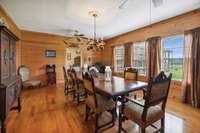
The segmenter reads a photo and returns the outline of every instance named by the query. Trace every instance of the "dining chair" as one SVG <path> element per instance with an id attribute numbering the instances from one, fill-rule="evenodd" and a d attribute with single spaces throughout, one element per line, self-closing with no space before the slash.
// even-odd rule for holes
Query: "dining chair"
<path id="1" fill-rule="evenodd" d="M 128 68 L 125 68 L 124 73 L 124 79 L 136 81 L 138 80 L 138 70 L 134 68 L 130 68 L 132 67 Z M 132 96 L 129 97 L 132 97 L 133 96 L 135 100 L 137 98 L 137 94 L 134 92 L 133 91 Z"/>
<path id="2" fill-rule="evenodd" d="M 42 81 L 40 80 L 34 79 L 30 79 L 30 70 L 27 66 L 23 65 L 21 65 L 18 69 L 18 75 L 20 75 L 22 84 L 22 88 L 33 88 L 40 87 L 42 85 Z"/>
<path id="3" fill-rule="evenodd" d="M 93 77 L 97 77 L 99 72 L 97 68 L 93 66 L 89 68 L 89 72 Z"/>
<path id="4" fill-rule="evenodd" d="M 94 85 L 94 80 L 92 76 L 87 72 L 84 74 L 83 75 L 83 80 L 84 86 L 86 90 L 87 94 L 87 97 L 85 101 L 86 107 L 86 115 L 85 120 L 87 121 L 89 116 L 93 114 L 95 115 L 95 131 L 93 132 L 97 133 L 100 129 L 104 128 L 104 130 L 113 126 L 114 126 L 115 118 L 115 114 L 116 108 L 115 103 L 112 99 L 101 95 L 97 93 Z M 112 120 L 102 125 L 99 125 L 99 117 L 103 112 L 107 112 L 106 111 L 110 112 L 112 116 Z"/>
<path id="5" fill-rule="evenodd" d="M 71 69 L 69 74 L 72 80 L 73 95 L 73 100 L 76 100 L 77 102 L 78 105 L 82 100 L 83 102 L 86 96 L 86 94 L 85 89 L 83 85 L 83 81 L 78 79 L 77 76 L 76 72 L 73 68 Z"/>
<path id="6" fill-rule="evenodd" d="M 130 68 L 125 68 L 124 74 L 124 78 L 127 79 L 133 80 L 136 81 L 138 80 L 138 70 L 134 68 L 128 67 Z M 147 88 L 143 88 L 142 90 L 143 96 L 143 98 L 146 96 Z M 136 94 L 133 95 L 135 100 L 137 98 L 137 94 Z"/>
<path id="7" fill-rule="evenodd" d="M 122 107 L 121 110 L 123 114 L 119 122 L 120 123 L 119 130 L 124 130 L 121 125 L 123 118 L 129 119 L 138 124 L 141 128 L 142 133 L 146 133 L 145 132 L 146 127 L 151 126 L 157 128 L 152 124 L 160 120 L 161 120 L 161 128 L 156 131 L 156 132 L 160 131 L 160 132 L 164 133 L 165 119 L 165 109 L 169 91 L 171 80 L 172 75 L 171 73 L 168 77 L 163 73 L 165 72 L 161 72 L 155 79 L 149 81 L 147 92 L 147 95 L 144 100 L 136 101 L 138 100 L 129 99 L 127 96 L 126 99 L 130 102 L 125 103 Z"/>
<path id="8" fill-rule="evenodd" d="M 63 65 L 64 82 L 64 91 L 65 95 L 69 94 L 69 93 L 73 92 L 73 84 L 72 80 L 70 76 L 70 69 L 66 70 L 66 69 Z"/>
<path id="9" fill-rule="evenodd" d="M 134 68 L 125 68 L 124 73 L 124 77 L 125 79 L 137 81 L 138 79 L 138 70 Z"/>

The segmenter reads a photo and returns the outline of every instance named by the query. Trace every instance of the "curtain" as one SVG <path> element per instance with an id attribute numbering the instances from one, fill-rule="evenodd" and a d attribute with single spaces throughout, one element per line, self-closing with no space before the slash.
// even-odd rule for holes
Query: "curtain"
<path id="1" fill-rule="evenodd" d="M 131 67 L 131 49 L 132 43 L 126 43 L 124 46 L 124 53 L 125 51 L 124 56 L 124 67 Z"/>
<path id="2" fill-rule="evenodd" d="M 161 38 L 159 37 L 151 37 L 153 38 L 149 38 L 147 41 L 147 64 L 148 62 L 147 69 L 148 67 L 147 71 L 147 75 L 148 79 L 153 78 L 160 72 L 161 60 Z"/>
<path id="3" fill-rule="evenodd" d="M 183 63 L 184 76 L 182 84 L 183 91 L 181 92 L 183 92 L 182 97 L 182 101 L 186 103 L 191 103 L 190 92 L 191 94 L 190 90 L 191 86 L 191 70 L 190 72 L 191 68 L 191 54 L 192 38 L 192 34 L 190 33 L 186 33 L 185 35 L 185 39 L 184 54 L 184 65 Z"/>
<path id="4" fill-rule="evenodd" d="M 199 108 L 200 106 L 200 28 L 199 28 L 192 30 L 186 34 L 185 45 L 185 54 L 189 54 L 187 55 L 189 56 L 185 57 L 184 68 L 184 72 L 186 72 L 188 73 L 185 73 L 183 83 L 183 91 L 184 93 L 183 98 L 184 102 L 189 103 L 191 103 L 193 107 Z"/>
<path id="5" fill-rule="evenodd" d="M 191 101 L 193 106 L 196 107 L 200 107 L 200 28 L 193 30 L 192 33 L 192 52 L 191 56 L 192 60 L 191 61 L 192 67 L 192 71 L 191 82 L 192 80 L 191 89 L 192 87 L 191 92 Z"/>

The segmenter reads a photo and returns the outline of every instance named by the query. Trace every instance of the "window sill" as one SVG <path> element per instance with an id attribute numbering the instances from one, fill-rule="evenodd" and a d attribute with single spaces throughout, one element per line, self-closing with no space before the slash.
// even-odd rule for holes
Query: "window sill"
<path id="1" fill-rule="evenodd" d="M 182 80 L 180 80 L 172 79 L 172 82 L 177 85 L 182 85 Z"/>

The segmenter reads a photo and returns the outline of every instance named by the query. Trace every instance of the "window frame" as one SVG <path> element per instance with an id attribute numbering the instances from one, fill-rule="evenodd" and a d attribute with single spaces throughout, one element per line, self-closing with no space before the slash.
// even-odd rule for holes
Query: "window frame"
<path id="1" fill-rule="evenodd" d="M 114 47 L 114 72 L 119 73 L 125 71 L 123 70 L 118 70 L 117 65 L 116 52 L 116 50 L 117 48 L 122 49 L 123 53 L 122 58 L 122 65 L 124 68 L 124 59 L 125 49 L 123 45 L 118 46 Z"/>
<path id="2" fill-rule="evenodd" d="M 168 38 L 176 36 L 183 36 L 183 60 L 182 63 L 183 61 L 182 65 L 183 63 L 182 67 L 183 71 L 182 69 L 182 79 L 179 79 L 173 78 L 173 74 L 172 77 L 173 82 L 174 81 L 178 81 L 179 82 L 183 81 L 184 75 L 184 59 L 185 45 L 185 37 L 184 33 L 180 33 L 176 34 L 164 36 L 161 38 L 161 67 L 160 65 L 161 71 L 164 71 L 165 73 L 165 70 L 163 70 L 163 46 L 164 42 L 163 42 L 165 38 Z"/>
<path id="3" fill-rule="evenodd" d="M 131 54 L 132 52 L 131 57 L 131 66 L 134 68 L 138 69 L 138 74 L 140 76 L 145 76 L 143 77 L 147 76 L 147 60 L 146 55 L 147 57 L 147 52 L 146 48 L 147 44 L 146 41 L 136 41 L 138 42 L 133 42 L 132 46 L 132 50 Z M 144 67 L 138 67 L 134 66 L 134 60 L 135 56 L 134 52 L 135 50 L 135 46 L 133 45 L 143 45 L 143 44 L 140 43 L 144 43 L 144 62 Z M 144 70 L 144 74 L 141 74 L 139 71 L 140 71 L 139 68 L 143 68 Z"/>

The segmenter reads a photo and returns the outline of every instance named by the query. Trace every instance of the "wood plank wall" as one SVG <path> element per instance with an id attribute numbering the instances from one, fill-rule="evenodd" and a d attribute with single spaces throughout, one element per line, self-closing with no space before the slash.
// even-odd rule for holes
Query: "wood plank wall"
<path id="1" fill-rule="evenodd" d="M 34 78 L 42 80 L 44 85 L 46 84 L 45 65 L 51 63 L 57 64 L 56 65 L 57 79 L 57 83 L 61 83 L 64 82 L 63 71 L 61 67 L 65 65 L 66 49 L 67 46 L 63 43 L 63 40 L 67 38 L 65 37 L 51 34 L 43 33 L 28 31 L 23 31 L 22 29 L 21 34 L 21 65 L 25 65 L 30 68 L 31 72 L 31 76 L 34 80 Z M 57 53 L 56 58 L 53 58 L 45 57 L 45 50 L 48 50 L 46 49 L 52 50 L 56 50 Z M 81 50 L 83 50 L 83 56 L 82 54 L 83 63 L 84 65 L 84 61 L 86 61 L 88 54 L 86 48 L 81 47 Z M 98 61 L 94 58 L 96 58 L 96 54 L 93 54 L 94 60 L 92 57 L 92 61 Z"/>
<path id="2" fill-rule="evenodd" d="M 31 75 L 31 76 L 34 80 L 34 78 L 42 80 L 44 85 L 46 85 L 46 79 L 45 68 L 46 64 L 50 64 L 52 63 L 56 65 L 57 81 L 57 83 L 60 83 L 64 81 L 63 74 L 62 66 L 64 66 L 65 52 L 65 45 L 63 42 L 63 38 L 62 36 L 54 35 L 43 33 L 34 32 L 26 31 L 21 31 L 21 39 L 22 37 L 21 44 L 21 63 L 22 65 L 26 65 L 29 69 L 30 67 Z M 45 51 L 47 50 L 56 50 L 56 57 L 46 57 L 45 55 Z"/>
<path id="3" fill-rule="evenodd" d="M 112 63 L 112 46 L 115 46 L 124 44 L 128 42 L 132 42 L 143 41 L 150 37 L 157 36 L 166 36 L 178 34 L 182 34 L 185 32 L 184 31 L 195 28 L 200 27 L 200 9 L 198 9 L 188 13 L 180 15 L 176 17 L 171 18 L 152 25 L 123 34 L 110 39 L 106 40 L 106 44 L 105 49 L 101 54 L 101 57 L 99 57 L 99 61 L 101 58 L 102 63 L 109 65 L 113 64 Z M 174 92 L 172 93 L 171 91 L 171 96 L 175 98 L 180 99 L 181 95 L 181 83 L 179 82 L 174 81 L 172 84 L 173 89 L 170 89 Z M 146 78 L 141 78 L 144 79 Z"/>

